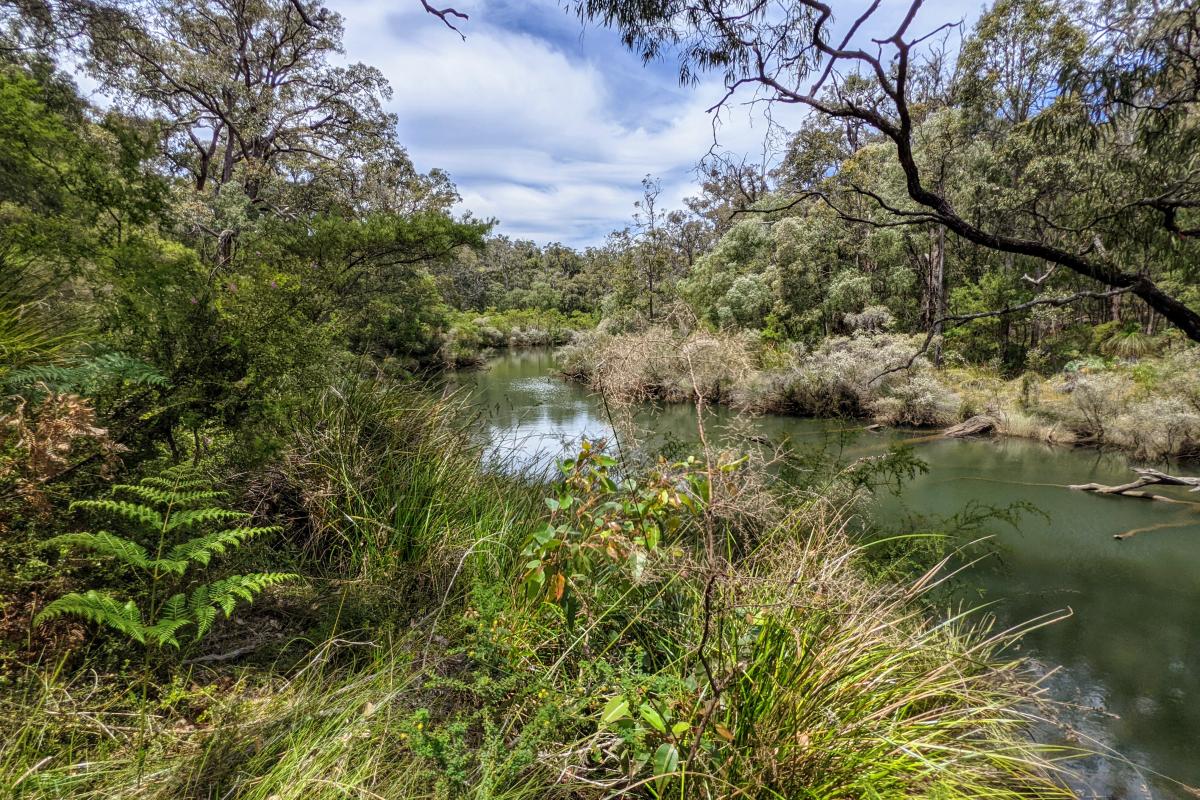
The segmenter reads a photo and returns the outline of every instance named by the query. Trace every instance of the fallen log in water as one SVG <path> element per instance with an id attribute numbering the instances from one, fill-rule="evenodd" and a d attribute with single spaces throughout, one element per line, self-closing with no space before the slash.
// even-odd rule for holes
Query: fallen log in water
<path id="1" fill-rule="evenodd" d="M 991 434 L 996 430 L 998 423 L 997 418 L 982 414 L 973 416 L 966 420 L 943 431 L 943 436 L 951 438 L 961 438 L 971 436 Z"/>
<path id="2" fill-rule="evenodd" d="M 1142 491 L 1142 487 L 1153 485 L 1169 485 L 1190 487 L 1189 492 L 1200 492 L 1200 478 L 1173 476 L 1150 468 L 1134 468 L 1139 478 L 1128 483 L 1114 486 L 1092 483 L 1068 486 L 1070 489 L 1093 492 L 1100 494 L 1115 495 L 1173 503 L 1200 505 L 1194 502 Z M 1137 529 L 1114 535 L 1114 539 L 1121 540 L 1131 537 L 1137 533 L 1162 527 L 1178 527 L 1174 524 L 1160 526 L 1152 526 Z"/>

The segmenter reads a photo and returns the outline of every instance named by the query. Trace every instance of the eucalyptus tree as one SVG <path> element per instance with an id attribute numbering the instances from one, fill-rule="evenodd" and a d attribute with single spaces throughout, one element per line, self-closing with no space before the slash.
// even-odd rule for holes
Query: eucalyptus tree
<path id="1" fill-rule="evenodd" d="M 270 177 L 290 171 L 320 181 L 334 164 L 350 168 L 385 151 L 395 122 L 381 105 L 391 92 L 380 70 L 362 64 L 334 65 L 330 60 L 341 53 L 342 19 L 317 4 L 276 0 L 147 0 L 96 5 L 90 30 L 89 65 L 129 110 L 147 112 L 167 121 L 167 155 L 174 167 L 191 178 L 196 190 L 217 193 L 234 180 L 251 200 L 280 201 L 270 190 Z"/>
<path id="2" fill-rule="evenodd" d="M 1199 22 L 1195 6 L 1180 0 L 1152 5 L 1108 1 L 1092 5 L 1070 23 L 1085 30 L 1092 44 L 1047 55 L 1061 40 L 1078 41 L 1047 2 L 1003 3 L 994 30 L 983 28 L 965 50 L 963 68 L 973 64 L 976 76 L 1011 70 L 1012 81 L 993 82 L 1002 88 L 991 114 L 1006 117 L 994 126 L 994 146 L 1039 167 L 1006 177 L 1004 219 L 968 212 L 954 184 L 946 180 L 971 155 L 969 129 L 946 104 L 929 101 L 931 46 L 954 22 L 915 31 L 921 0 L 910 1 L 896 23 L 880 33 L 879 0 L 835 31 L 835 6 L 816 0 L 770 3 L 759 0 L 628 2 L 624 0 L 577 0 L 579 15 L 614 28 L 645 60 L 675 53 L 683 80 L 694 80 L 707 70 L 720 73 L 727 87 L 721 105 L 746 92 L 762 102 L 806 106 L 829 123 L 861 130 L 867 140 L 885 145 L 899 171 L 900 196 L 894 198 L 857 182 L 841 181 L 837 191 L 802 189 L 802 197 L 824 203 L 849 222 L 950 232 L 976 247 L 1044 264 L 1029 280 L 1040 292 L 1058 270 L 1084 278 L 1084 287 L 1067 296 L 1037 296 L 1019 306 L 1061 305 L 1069 300 L 1134 295 L 1193 340 L 1200 340 L 1200 316 L 1187 290 L 1196 277 L 1198 223 L 1193 217 L 1200 206 Z M 848 204 L 851 196 L 870 205 L 869 217 Z M 932 148 L 925 143 L 940 125 L 942 137 Z M 1036 20 L 1047 14 L 1049 28 Z"/>

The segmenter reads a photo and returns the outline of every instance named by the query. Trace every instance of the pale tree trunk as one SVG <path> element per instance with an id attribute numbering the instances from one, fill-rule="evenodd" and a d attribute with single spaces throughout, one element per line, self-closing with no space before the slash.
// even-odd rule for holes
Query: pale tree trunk
<path id="1" fill-rule="evenodd" d="M 942 342 L 943 324 L 941 320 L 946 314 L 945 278 L 944 271 L 945 239 L 945 228 L 939 225 L 934 233 L 930 258 L 930 307 L 932 311 L 933 332 L 934 336 L 930 349 L 934 365 L 938 367 L 942 366 Z"/>

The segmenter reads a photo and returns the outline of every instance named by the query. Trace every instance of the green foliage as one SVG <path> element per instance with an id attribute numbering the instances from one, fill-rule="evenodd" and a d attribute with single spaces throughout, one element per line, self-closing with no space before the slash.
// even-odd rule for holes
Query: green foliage
<path id="1" fill-rule="evenodd" d="M 281 531 L 278 526 L 220 528 L 177 542 L 172 534 L 177 530 L 245 519 L 251 515 L 220 507 L 202 505 L 225 496 L 223 492 L 196 488 L 205 484 L 196 469 L 177 466 L 137 484 L 114 484 L 112 493 L 136 496 L 142 503 L 112 498 L 76 501 L 71 506 L 119 521 L 131 532 L 125 537 L 105 531 L 69 533 L 54 538 L 50 543 L 59 547 L 81 549 L 117 562 L 134 571 L 138 585 L 137 598 L 120 601 L 108 592 L 95 589 L 67 594 L 48 604 L 35 618 L 35 624 L 42 624 L 63 616 L 74 616 L 118 632 L 145 645 L 180 647 L 180 632 L 190 628 L 192 641 L 202 638 L 212 626 L 218 609 L 229 618 L 240 601 L 249 603 L 267 588 L 297 578 L 291 573 L 261 573 L 226 576 L 209 582 L 189 574 L 208 567 L 213 559 L 240 548 L 253 539 Z"/>
<path id="2" fill-rule="evenodd" d="M 25 388 L 40 385 L 53 391 L 89 395 L 97 394 L 107 383 L 127 384 L 131 387 L 166 386 L 167 378 L 152 365 L 122 353 L 110 352 L 94 356 L 73 359 L 74 363 L 37 365 L 11 371 L 5 378 L 8 386 L 16 388 Z"/>
<path id="3" fill-rule="evenodd" d="M 599 583 L 633 586 L 641 582 L 648 564 L 662 548 L 676 545 L 682 527 L 699 519 L 709 499 L 709 478 L 693 458 L 669 467 L 664 463 L 642 483 L 628 477 L 619 482 L 609 473 L 618 463 L 586 440 L 577 456 L 560 462 L 559 468 L 564 477 L 553 496 L 545 498 L 551 514 L 546 526 L 532 535 L 521 552 L 526 572 L 523 582 L 529 595 L 563 605 L 571 624 L 581 607 L 593 600 L 592 585 Z"/>

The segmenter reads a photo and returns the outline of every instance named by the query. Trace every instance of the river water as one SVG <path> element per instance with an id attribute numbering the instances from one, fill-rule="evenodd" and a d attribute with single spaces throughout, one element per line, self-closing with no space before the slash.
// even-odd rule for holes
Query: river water
<path id="1" fill-rule="evenodd" d="M 1072 784 L 1085 796 L 1112 798 L 1195 798 L 1200 784 L 1200 507 L 1071 492 L 1064 486 L 1078 482 L 1122 483 L 1130 478 L 1129 463 L 1121 456 L 1018 440 L 950 440 L 895 431 L 882 434 L 861 433 L 845 449 L 848 457 L 882 451 L 892 440 L 907 439 L 930 470 L 906 484 L 898 497 L 882 496 L 876 518 L 892 530 L 920 529 L 919 521 L 954 515 L 971 503 L 1001 506 L 1026 501 L 1046 515 L 1023 514 L 1016 526 L 989 523 L 991 555 L 965 573 L 959 583 L 981 601 L 989 602 L 1001 624 L 1016 624 L 1050 612 L 1069 609 L 1070 617 L 1032 632 L 1022 641 L 1023 654 L 1048 667 L 1061 666 L 1046 682 L 1074 732 L 1061 741 L 1107 754 L 1074 761 Z M 546 464 L 585 437 L 611 436 L 602 402 L 582 387 L 557 378 L 550 350 L 509 351 L 459 378 L 476 401 L 497 456 L 520 467 Z M 754 429 L 772 441 L 811 442 L 829 438 L 847 422 L 768 416 L 753 419 Z M 678 406 L 643 411 L 638 421 L 659 437 L 686 442 L 696 440 L 694 409 Z M 1141 529 L 1136 535 L 1118 542 L 1113 535 Z M 712 424 L 719 425 L 729 412 L 717 410 Z"/>

